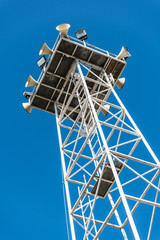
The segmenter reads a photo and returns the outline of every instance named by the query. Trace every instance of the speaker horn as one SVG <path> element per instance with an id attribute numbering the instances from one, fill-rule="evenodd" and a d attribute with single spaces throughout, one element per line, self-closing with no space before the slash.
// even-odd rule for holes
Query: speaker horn
<path id="1" fill-rule="evenodd" d="M 119 78 L 118 80 L 117 78 L 116 85 L 120 91 L 122 89 L 125 83 L 125 78 Z"/>
<path id="2" fill-rule="evenodd" d="M 30 75 L 29 75 L 26 82 L 25 87 L 36 86 L 38 85 L 38 82 Z"/>
<path id="3" fill-rule="evenodd" d="M 53 51 L 48 47 L 46 43 L 43 43 L 43 44 L 39 52 L 39 55 L 48 54 L 48 55 L 52 55 L 53 53 Z"/>
<path id="4" fill-rule="evenodd" d="M 106 104 L 103 107 L 104 107 L 103 109 L 101 109 L 102 114 L 103 113 L 104 116 L 106 116 L 107 115 L 110 108 L 110 105 Z M 104 108 L 106 108 L 104 109 Z"/>
<path id="5" fill-rule="evenodd" d="M 29 113 L 33 112 L 32 111 L 33 106 L 30 104 L 30 102 L 26 103 L 22 103 L 22 105 L 27 112 Z"/>
<path id="6" fill-rule="evenodd" d="M 62 25 L 58 25 L 56 28 L 56 30 L 57 30 L 65 37 L 67 37 L 67 34 L 70 27 L 70 24 L 60 24 Z"/>
<path id="7" fill-rule="evenodd" d="M 128 51 L 127 47 L 122 46 L 122 48 L 119 54 L 119 55 L 115 58 L 120 59 L 126 58 L 131 56 L 131 55 Z"/>

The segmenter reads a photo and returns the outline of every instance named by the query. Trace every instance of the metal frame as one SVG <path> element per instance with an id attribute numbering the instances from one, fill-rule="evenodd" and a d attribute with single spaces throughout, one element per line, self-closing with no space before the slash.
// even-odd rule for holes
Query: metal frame
<path id="1" fill-rule="evenodd" d="M 157 183 L 159 175 L 160 162 L 157 158 L 115 91 L 111 83 L 116 81 L 111 74 L 107 75 L 103 69 L 100 77 L 96 75 L 99 86 L 98 90 L 89 92 L 85 77 L 83 73 L 84 68 L 91 71 L 88 67 L 81 63 L 77 60 L 75 68 L 72 73 L 70 80 L 75 86 L 73 94 L 68 99 L 65 99 L 62 105 L 55 103 L 55 109 L 63 172 L 65 181 L 65 185 L 72 239 L 76 239 L 75 228 L 74 221 L 76 224 L 76 231 L 79 225 L 84 232 L 83 239 L 99 239 L 104 229 L 108 227 L 119 229 L 122 235 L 125 240 L 129 239 L 129 225 L 134 239 L 138 240 L 143 237 L 139 235 L 133 216 L 138 210 L 143 203 L 148 207 L 152 205 L 153 209 L 150 222 L 148 226 L 148 235 L 146 239 L 150 239 L 154 216 L 156 207 L 160 208 L 160 203 L 158 203 L 159 183 Z M 67 113 L 71 100 L 76 94 L 79 104 L 68 115 Z M 104 199 L 99 196 L 99 191 L 105 181 L 111 184 L 105 195 Z M 103 178 L 103 174 L 106 170 L 106 166 L 111 168 L 113 175 L 112 182 Z M 106 103 L 111 106 L 106 117 L 104 117 L 101 112 Z M 75 121 L 69 115 L 78 108 L 80 109 L 79 113 Z M 119 175 L 116 168 L 115 161 L 122 165 L 122 169 Z M 151 189 L 156 192 L 154 201 L 148 193 Z M 99 213 L 101 207 L 97 206 L 100 201 L 107 209 Z M 97 184 L 95 194 L 92 193 L 92 188 Z M 103 100 L 98 97 L 104 92 L 105 96 Z M 70 85 L 69 83 L 67 92 L 69 92 Z M 99 90 L 101 86 L 103 86 L 103 90 Z M 138 181 L 138 187 L 136 192 L 137 183 Z M 97 74 L 92 72 L 93 76 Z M 117 222 L 115 224 L 114 216 Z"/>
<path id="2" fill-rule="evenodd" d="M 53 53 L 48 59 L 48 66 L 43 68 L 38 80 L 38 86 L 34 87 L 31 97 L 29 100 L 30 105 L 37 108 L 56 115 L 57 128 L 59 141 L 65 190 L 68 209 L 72 240 L 80 239 L 89 240 L 103 239 L 107 234 L 107 228 L 115 230 L 112 233 L 114 239 L 114 232 L 119 231 L 123 239 L 127 240 L 132 238 L 136 240 L 143 239 L 151 240 L 156 208 L 160 208 L 160 203 L 158 197 L 160 189 L 160 180 L 159 176 L 160 168 L 160 162 L 125 107 L 114 89 L 117 79 L 121 74 L 127 62 L 117 59 L 115 55 L 87 43 L 78 40 L 68 35 L 66 39 L 61 35 L 59 35 L 52 49 Z M 142 220 L 141 232 L 143 232 L 143 237 L 140 235 L 136 219 L 140 222 L 141 210 L 146 207 L 145 227 Z M 48 75 L 58 79 L 53 82 L 53 86 L 47 83 L 46 79 Z M 68 52 L 69 44 L 74 45 L 74 51 Z M 86 59 L 81 56 L 88 51 L 90 52 Z M 77 48 L 81 49 L 81 53 L 76 55 Z M 45 108 L 40 102 L 46 102 Z M 56 61 L 56 54 L 61 57 Z M 39 99 L 37 104 L 35 100 L 36 96 Z M 65 57 L 67 62 L 63 62 Z M 108 110 L 104 107 L 108 105 Z M 147 211 L 150 207 L 152 211 Z M 55 69 L 50 66 L 54 65 Z"/>

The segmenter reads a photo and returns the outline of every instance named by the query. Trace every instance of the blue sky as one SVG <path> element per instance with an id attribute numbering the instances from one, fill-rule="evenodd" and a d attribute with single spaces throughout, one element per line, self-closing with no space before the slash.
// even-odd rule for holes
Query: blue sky
<path id="1" fill-rule="evenodd" d="M 1 130 L 0 147 L 1 151 L 0 170 L 0 240 L 47 239 L 67 239 L 63 200 L 60 158 L 55 117 L 35 109 L 30 116 L 22 107 L 22 102 L 26 102 L 23 96 L 25 81 L 30 73 L 36 80 L 41 72 L 36 63 L 41 45 L 45 42 L 52 48 L 58 34 L 55 28 L 62 23 L 70 23 L 69 35 L 74 36 L 75 31 L 85 26 L 88 34 L 88 42 L 118 55 L 122 45 L 127 46 L 132 57 L 128 59 L 126 68 L 122 75 L 126 80 L 123 90 L 118 93 L 128 110 L 159 158 L 159 142 L 160 128 L 159 124 L 160 112 L 160 97 L 159 93 L 160 85 L 159 68 L 160 44 L 160 1 L 156 0 L 110 1 L 83 1 L 56 1 L 52 0 L 38 1 L 23 1 L 0 0 L 1 44 Z M 152 235 L 154 240 L 158 240 L 157 236 Z"/>

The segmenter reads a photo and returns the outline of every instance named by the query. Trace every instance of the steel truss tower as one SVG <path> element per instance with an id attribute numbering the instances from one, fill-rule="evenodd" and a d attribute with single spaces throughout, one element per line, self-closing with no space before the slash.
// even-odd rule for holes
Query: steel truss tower
<path id="1" fill-rule="evenodd" d="M 48 60 L 48 66 L 43 68 L 42 72 L 29 100 L 26 110 L 30 112 L 33 107 L 55 114 L 56 116 L 61 158 L 71 231 L 72 240 L 79 239 L 87 240 L 92 239 L 107 239 L 108 231 L 113 235 L 111 239 L 115 239 L 119 231 L 119 239 L 148 239 L 152 239 L 152 225 L 156 232 L 157 217 L 155 210 L 160 207 L 158 200 L 158 196 L 160 189 L 159 173 L 160 163 L 154 153 L 118 96 L 114 88 L 126 64 L 125 59 L 119 59 L 114 55 L 95 47 L 68 36 L 59 35 L 59 36 L 52 50 L 53 52 Z"/>

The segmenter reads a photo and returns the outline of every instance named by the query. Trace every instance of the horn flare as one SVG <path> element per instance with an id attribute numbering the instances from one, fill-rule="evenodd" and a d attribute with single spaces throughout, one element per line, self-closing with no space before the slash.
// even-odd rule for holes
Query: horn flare
<path id="1" fill-rule="evenodd" d="M 62 25 L 58 25 L 56 28 L 56 30 L 57 30 L 65 37 L 67 37 L 67 34 L 70 27 L 70 24 L 60 24 Z"/>
<path id="2" fill-rule="evenodd" d="M 119 78 L 118 80 L 117 78 L 116 85 L 120 91 L 122 89 L 125 83 L 125 78 Z"/>
<path id="3" fill-rule="evenodd" d="M 49 46 L 45 43 L 44 42 L 39 52 L 39 55 L 48 54 L 48 55 L 52 55 L 53 53 L 53 51 L 48 47 Z"/>
<path id="4" fill-rule="evenodd" d="M 107 115 L 110 108 L 110 105 L 106 104 L 103 107 L 104 107 L 103 109 L 101 109 L 102 114 L 103 113 L 104 116 L 106 116 Z M 106 108 L 104 109 L 104 108 Z"/>
<path id="5" fill-rule="evenodd" d="M 22 105 L 27 112 L 30 113 L 32 112 L 33 107 L 30 103 L 30 102 L 26 103 L 22 103 Z"/>
<path id="6" fill-rule="evenodd" d="M 119 54 L 119 55 L 115 58 L 120 59 L 126 58 L 131 56 L 131 55 L 128 51 L 127 47 L 122 46 L 122 48 Z"/>
<path id="7" fill-rule="evenodd" d="M 30 75 L 29 75 L 26 82 L 25 87 L 36 86 L 38 85 L 38 82 Z"/>

